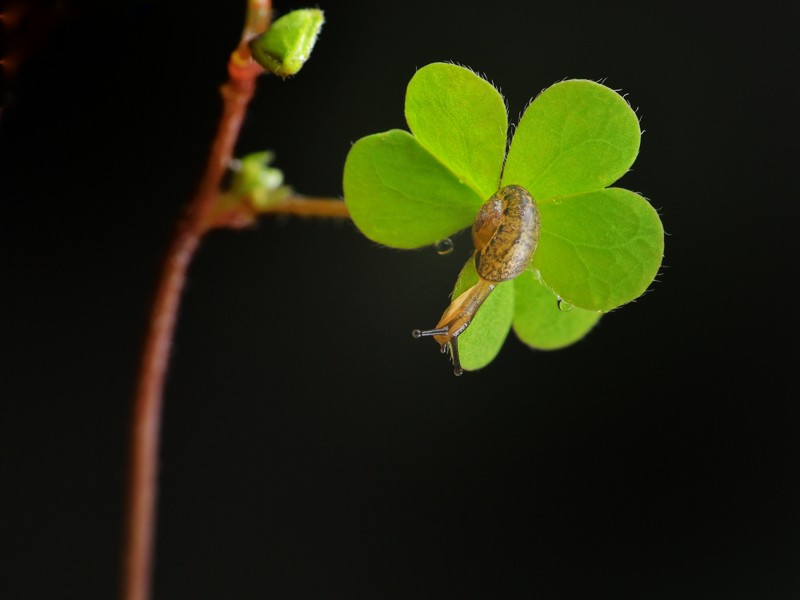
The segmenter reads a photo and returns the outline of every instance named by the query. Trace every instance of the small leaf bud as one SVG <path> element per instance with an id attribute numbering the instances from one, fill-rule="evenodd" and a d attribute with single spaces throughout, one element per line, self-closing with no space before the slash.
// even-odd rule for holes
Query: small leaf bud
<path id="1" fill-rule="evenodd" d="M 288 13 L 274 21 L 267 31 L 250 42 L 250 46 L 254 59 L 266 70 L 277 75 L 282 78 L 286 78 L 296 74 L 309 58 L 324 22 L 324 16 L 323 11 L 316 9 L 300 9 Z"/>

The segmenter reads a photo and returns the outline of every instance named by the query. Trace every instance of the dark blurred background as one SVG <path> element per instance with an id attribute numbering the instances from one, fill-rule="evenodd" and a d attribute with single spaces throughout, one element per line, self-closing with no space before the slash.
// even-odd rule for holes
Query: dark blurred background
<path id="1" fill-rule="evenodd" d="M 437 598 L 794 599 L 800 597 L 800 503 L 797 391 L 797 210 L 798 4 L 765 2 L 715 9 L 669 3 L 483 2 L 319 2 L 328 19 L 311 60 L 294 79 L 262 78 L 238 145 L 238 154 L 271 148 L 288 181 L 301 193 L 341 198 L 342 166 L 351 143 L 364 135 L 404 126 L 404 88 L 416 69 L 433 61 L 454 61 L 486 74 L 507 97 L 512 122 L 538 91 L 563 78 L 598 79 L 626 94 L 645 130 L 639 158 L 618 184 L 644 194 L 660 212 L 667 234 L 663 271 L 644 297 L 609 315 L 580 344 L 552 353 L 531 351 L 511 335 L 491 366 L 457 378 L 433 341 L 411 339 L 410 330 L 437 322 L 470 243 L 457 235 L 455 253 L 441 257 L 432 249 L 404 252 L 377 247 L 346 221 L 264 218 L 251 230 L 208 235 L 191 267 L 175 342 L 165 399 L 155 599 L 287 598 Z M 26 19 L 4 35 L 6 66 L 0 133 L 0 396 L 2 400 L 2 599 L 109 599 L 117 594 L 126 431 L 150 300 L 174 222 L 197 184 L 216 126 L 228 55 L 238 42 L 246 2 L 153 2 L 16 2 Z M 275 0 L 278 15 L 308 3 Z"/>

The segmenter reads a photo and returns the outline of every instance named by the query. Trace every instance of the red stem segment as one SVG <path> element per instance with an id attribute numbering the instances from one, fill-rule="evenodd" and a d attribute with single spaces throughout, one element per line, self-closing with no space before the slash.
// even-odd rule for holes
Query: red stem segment
<path id="1" fill-rule="evenodd" d="M 159 445 L 164 383 L 179 306 L 188 268 L 202 237 L 208 228 L 208 216 L 220 191 L 220 184 L 230 161 L 248 105 L 254 93 L 256 80 L 262 69 L 251 60 L 247 44 L 251 38 L 266 30 L 270 24 L 271 0 L 248 0 L 247 18 L 241 42 L 229 60 L 229 79 L 221 88 L 224 108 L 203 177 L 179 224 L 167 254 L 154 300 L 148 332 L 143 352 L 137 392 L 134 400 L 129 445 L 129 465 L 121 597 L 125 600 L 147 600 L 151 595 L 156 521 Z"/>

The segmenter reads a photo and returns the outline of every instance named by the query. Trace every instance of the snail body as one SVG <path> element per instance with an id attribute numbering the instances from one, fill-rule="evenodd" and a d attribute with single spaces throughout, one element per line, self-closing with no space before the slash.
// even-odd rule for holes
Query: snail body
<path id="1" fill-rule="evenodd" d="M 540 226 L 539 212 L 535 200 L 525 188 L 517 185 L 509 185 L 499 190 L 486 201 L 478 213 L 472 228 L 472 236 L 475 249 L 473 258 L 479 281 L 452 301 L 443 314 L 435 329 L 427 330 L 415 330 L 411 333 L 415 338 L 431 336 L 440 344 L 443 353 L 450 351 L 456 376 L 462 374 L 458 353 L 457 337 L 468 327 L 477 311 L 495 287 L 500 283 L 516 278 L 528 267 L 538 242 Z"/>

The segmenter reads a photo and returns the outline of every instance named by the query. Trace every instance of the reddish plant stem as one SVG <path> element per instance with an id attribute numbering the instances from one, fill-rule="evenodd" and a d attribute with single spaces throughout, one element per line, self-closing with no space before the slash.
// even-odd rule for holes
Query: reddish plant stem
<path id="1" fill-rule="evenodd" d="M 340 200 L 325 198 L 310 197 L 293 195 L 286 198 L 273 206 L 263 210 L 263 213 L 286 214 L 298 216 L 314 216 L 344 218 L 349 218 L 349 212 L 344 202 Z"/>
<path id="2" fill-rule="evenodd" d="M 183 231 L 177 234 L 167 256 L 157 291 L 144 349 L 139 382 L 132 415 L 129 448 L 130 453 L 128 473 L 127 507 L 122 580 L 122 597 L 126 600 L 145 600 L 150 597 L 155 540 L 158 462 L 163 389 L 178 309 L 188 267 L 200 240 L 199 234 L 184 226 Z"/>
<path id="3" fill-rule="evenodd" d="M 229 61 L 229 80 L 220 88 L 224 106 L 217 133 L 211 148 L 206 169 L 195 194 L 177 228 L 167 254 L 155 296 L 141 364 L 138 386 L 134 402 L 130 432 L 127 500 L 124 539 L 121 596 L 124 600 L 147 600 L 151 595 L 156 521 L 159 447 L 164 383 L 181 296 L 188 268 L 202 237 L 208 228 L 208 216 L 211 212 L 240 131 L 248 104 L 253 95 L 257 77 L 263 71 L 251 59 L 247 44 L 251 38 L 266 30 L 270 24 L 271 0 L 249 0 L 246 22 L 241 42 Z"/>
<path id="4" fill-rule="evenodd" d="M 209 228 L 219 228 L 238 229 L 247 228 L 253 225 L 261 215 L 270 214 L 277 214 L 307 217 L 350 218 L 350 214 L 343 200 L 330 198 L 311 197 L 289 193 L 273 203 L 262 207 L 254 205 L 252 198 L 245 194 L 239 196 L 230 194 L 224 195 L 219 198 L 214 212 L 208 215 Z"/>

